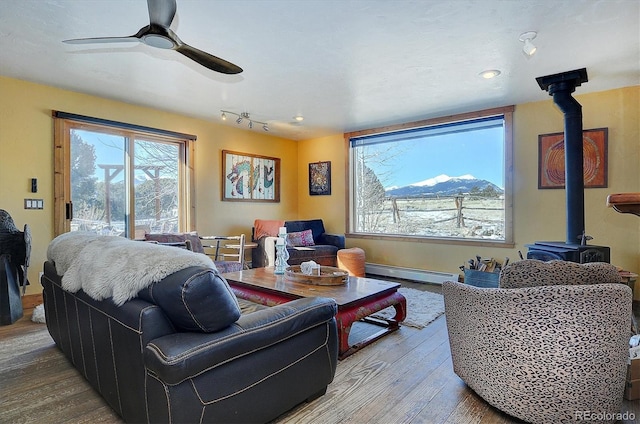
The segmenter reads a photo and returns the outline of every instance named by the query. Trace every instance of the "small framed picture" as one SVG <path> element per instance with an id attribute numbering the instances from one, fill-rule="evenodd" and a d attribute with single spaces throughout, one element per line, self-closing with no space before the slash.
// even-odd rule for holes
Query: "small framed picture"
<path id="1" fill-rule="evenodd" d="M 309 163 L 309 195 L 331 195 L 331 161 L 322 161 L 324 162 Z"/>

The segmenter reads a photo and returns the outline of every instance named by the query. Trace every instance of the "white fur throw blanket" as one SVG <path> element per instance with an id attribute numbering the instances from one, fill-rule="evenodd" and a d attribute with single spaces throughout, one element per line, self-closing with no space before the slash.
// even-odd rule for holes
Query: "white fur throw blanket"
<path id="1" fill-rule="evenodd" d="M 179 248 L 138 241 L 132 241 L 123 237 L 90 235 L 83 233 L 66 233 L 53 240 L 49 246 L 47 255 L 56 265 L 57 274 L 62 275 L 62 288 L 74 293 L 81 289 L 94 299 L 101 300 L 111 297 L 114 303 L 119 306 L 136 296 L 139 291 L 173 273 L 191 266 L 202 266 L 216 269 L 212 260 L 206 255 Z"/>
<path id="2" fill-rule="evenodd" d="M 94 233 L 72 232 L 68 232 L 58 236 L 51 241 L 47 249 L 47 259 L 55 263 L 56 270 L 58 275 L 64 275 L 70 266 L 73 260 L 78 256 L 80 252 L 87 244 L 102 238 Z"/>

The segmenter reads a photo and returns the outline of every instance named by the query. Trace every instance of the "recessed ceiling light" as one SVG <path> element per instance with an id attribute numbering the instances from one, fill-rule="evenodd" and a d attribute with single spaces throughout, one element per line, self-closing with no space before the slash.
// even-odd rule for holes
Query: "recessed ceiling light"
<path id="1" fill-rule="evenodd" d="M 302 122 L 304 119 L 304 117 L 300 115 L 296 115 L 295 117 L 294 115 L 294 120 L 298 122 Z"/>
<path id="2" fill-rule="evenodd" d="M 480 72 L 480 76 L 485 79 L 490 79 L 495 77 L 501 74 L 501 71 L 493 69 L 491 70 L 487 70 Z"/>

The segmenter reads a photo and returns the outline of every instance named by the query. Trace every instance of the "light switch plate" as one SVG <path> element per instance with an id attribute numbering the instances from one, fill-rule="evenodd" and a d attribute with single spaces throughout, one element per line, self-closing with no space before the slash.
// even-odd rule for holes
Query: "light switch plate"
<path id="1" fill-rule="evenodd" d="M 24 209 L 44 209 L 44 203 L 43 199 L 24 199 Z"/>

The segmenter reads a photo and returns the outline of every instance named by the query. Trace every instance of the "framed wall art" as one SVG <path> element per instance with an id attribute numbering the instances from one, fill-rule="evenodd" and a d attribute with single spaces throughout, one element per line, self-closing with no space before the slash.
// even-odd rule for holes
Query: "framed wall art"
<path id="1" fill-rule="evenodd" d="M 604 188 L 608 186 L 608 128 L 583 130 L 583 157 L 584 188 Z M 565 162 L 564 133 L 556 133 L 539 135 L 538 140 L 539 148 L 538 189 L 554 189 L 565 188 Z"/>
<path id="2" fill-rule="evenodd" d="M 223 172 L 222 179 L 222 201 L 280 202 L 280 159 L 276 158 L 224 150 L 222 150 L 222 168 Z"/>
<path id="3" fill-rule="evenodd" d="M 331 195 L 331 161 L 325 161 L 323 162 L 309 163 L 309 195 Z"/>

